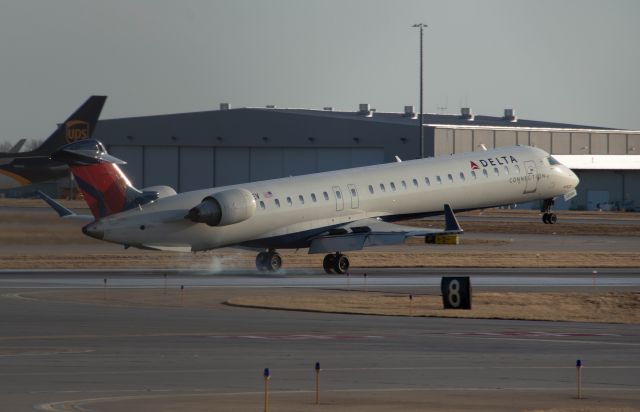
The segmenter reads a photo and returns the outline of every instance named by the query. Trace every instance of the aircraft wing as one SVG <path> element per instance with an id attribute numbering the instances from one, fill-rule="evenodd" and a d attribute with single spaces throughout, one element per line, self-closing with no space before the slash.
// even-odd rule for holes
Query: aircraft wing
<path id="1" fill-rule="evenodd" d="M 445 225 L 444 229 L 420 228 L 389 223 L 373 218 L 363 219 L 343 226 L 316 237 L 312 239 L 309 253 L 328 253 L 339 251 L 361 250 L 365 247 L 401 244 L 409 237 L 442 234 L 459 234 L 463 232 L 450 206 L 446 204 L 444 205 Z"/>
<path id="2" fill-rule="evenodd" d="M 93 216 L 89 215 L 79 215 L 67 208 L 62 205 L 38 189 L 37 193 L 40 198 L 49 204 L 50 207 L 56 211 L 61 218 L 68 219 L 73 219 L 80 220 L 91 221 L 95 220 Z"/>

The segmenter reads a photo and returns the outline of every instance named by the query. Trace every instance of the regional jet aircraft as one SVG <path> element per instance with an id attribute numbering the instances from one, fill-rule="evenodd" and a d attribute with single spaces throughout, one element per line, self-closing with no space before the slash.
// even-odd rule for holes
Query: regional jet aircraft
<path id="1" fill-rule="evenodd" d="M 84 139 L 90 138 L 106 99 L 106 96 L 92 96 L 81 106 L 63 123 L 35 150 L 24 152 L 19 152 L 21 146 L 20 142 L 7 153 L 0 153 L 0 189 L 7 189 L 60 178 L 67 175 L 67 168 L 65 164 L 50 160 L 50 153 L 65 144 Z"/>
<path id="2" fill-rule="evenodd" d="M 544 223 L 555 223 L 556 217 L 550 210 L 554 197 L 562 196 L 568 199 L 576 195 L 577 175 L 539 148 L 520 146 L 370 166 L 206 189 L 177 194 L 172 188 L 164 186 L 135 189 L 117 165 L 123 162 L 109 155 L 102 144 L 95 140 L 85 140 L 66 145 L 51 155 L 52 159 L 68 162 L 95 220 L 82 228 L 85 235 L 126 246 L 155 250 L 200 251 L 230 246 L 259 249 L 255 264 L 259 270 L 278 271 L 283 261 L 276 249 L 309 248 L 309 253 L 326 253 L 323 264 L 326 272 L 345 273 L 349 267 L 349 260 L 342 252 L 371 246 L 403 243 L 409 237 L 462 232 L 453 211 L 469 210 L 544 199 Z M 395 225 L 391 221 L 438 214 L 445 214 L 445 229 L 429 229 Z M 59 214 L 73 215 L 57 207 Z"/>

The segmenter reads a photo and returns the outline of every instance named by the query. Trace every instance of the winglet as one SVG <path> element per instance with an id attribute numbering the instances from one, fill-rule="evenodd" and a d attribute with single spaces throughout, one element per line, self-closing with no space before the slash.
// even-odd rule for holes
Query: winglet
<path id="1" fill-rule="evenodd" d="M 56 211 L 61 218 L 65 218 L 85 220 L 93 220 L 93 217 L 88 215 L 77 215 L 76 213 L 65 207 L 41 191 L 39 190 L 35 193 L 37 193 L 39 197 L 47 203 L 48 203 L 50 207 Z"/>
<path id="2" fill-rule="evenodd" d="M 459 223 L 452 209 L 449 204 L 444 204 L 445 223 L 445 227 L 444 231 L 448 233 L 462 233 L 464 232 Z"/>

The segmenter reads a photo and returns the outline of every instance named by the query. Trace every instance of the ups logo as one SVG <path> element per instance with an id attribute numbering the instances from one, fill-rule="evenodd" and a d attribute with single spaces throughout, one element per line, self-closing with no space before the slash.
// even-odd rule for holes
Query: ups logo
<path id="1" fill-rule="evenodd" d="M 71 120 L 65 123 L 65 137 L 67 142 L 71 143 L 80 140 L 85 139 L 89 137 L 89 123 L 81 120 Z"/>

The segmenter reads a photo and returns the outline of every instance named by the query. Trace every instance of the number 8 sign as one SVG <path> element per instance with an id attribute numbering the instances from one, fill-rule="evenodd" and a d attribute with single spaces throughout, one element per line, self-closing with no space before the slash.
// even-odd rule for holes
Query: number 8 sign
<path id="1" fill-rule="evenodd" d="M 471 285 L 469 277 L 443 277 L 441 281 L 441 290 L 443 301 L 443 305 L 445 309 L 471 309 Z"/>

